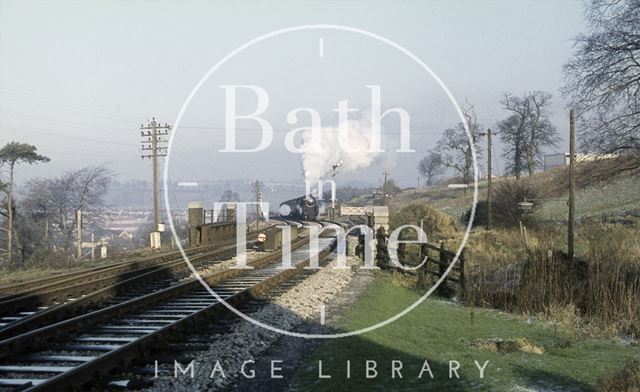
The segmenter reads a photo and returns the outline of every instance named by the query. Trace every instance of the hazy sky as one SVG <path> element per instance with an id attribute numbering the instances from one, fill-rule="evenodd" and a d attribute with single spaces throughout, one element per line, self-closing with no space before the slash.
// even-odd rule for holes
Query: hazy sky
<path id="1" fill-rule="evenodd" d="M 150 178 L 149 162 L 139 158 L 140 125 L 155 116 L 161 122 L 173 123 L 186 97 L 205 73 L 222 57 L 250 39 L 278 29 L 305 24 L 334 24 L 361 28 L 391 39 L 416 54 L 440 77 L 460 103 L 472 102 L 481 124 L 492 127 L 504 114 L 499 104 L 502 92 L 520 94 L 528 90 L 544 90 L 553 94 L 553 118 L 563 136 L 568 127 L 568 117 L 558 90 L 562 84 L 561 66 L 572 55 L 572 38 L 584 29 L 582 2 L 574 1 L 252 1 L 16 1 L 0 0 L 0 145 L 13 140 L 36 144 L 52 161 L 45 165 L 18 168 L 20 178 L 52 175 L 91 164 L 108 163 L 122 180 Z M 388 170 L 406 186 L 415 185 L 417 161 L 432 147 L 444 127 L 456 125 L 457 119 L 444 94 L 430 78 L 405 56 L 372 39 L 338 31 L 303 31 L 278 37 L 254 46 L 233 59 L 210 78 L 187 111 L 176 138 L 176 155 L 172 157 L 171 177 L 182 181 L 242 177 L 273 179 L 301 179 L 300 157 L 286 152 L 281 145 L 286 131 L 307 124 L 308 117 L 300 116 L 301 125 L 288 125 L 285 114 L 295 107 L 315 107 L 322 116 L 323 126 L 334 126 L 337 101 L 347 99 L 351 105 L 363 109 L 368 103 L 367 83 L 383 86 L 383 108 L 402 107 L 410 111 L 414 136 L 411 144 L 418 152 L 410 156 L 389 156 L 367 170 L 344 174 L 344 178 L 377 182 L 383 170 Z M 220 84 L 254 84 L 267 89 L 271 103 L 265 116 L 277 130 L 272 148 L 259 154 L 218 154 L 222 145 L 224 96 Z M 256 123 L 245 122 L 240 143 L 257 145 Z M 250 98 L 238 107 L 248 112 L 255 103 Z M 323 56 L 318 55 L 320 38 L 323 42 Z M 564 141 L 558 150 L 567 149 Z"/>

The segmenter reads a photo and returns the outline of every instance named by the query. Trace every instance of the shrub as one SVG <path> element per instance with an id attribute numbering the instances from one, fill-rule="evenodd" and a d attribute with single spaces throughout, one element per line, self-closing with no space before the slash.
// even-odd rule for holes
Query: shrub
<path id="1" fill-rule="evenodd" d="M 526 200 L 533 200 L 538 198 L 538 191 L 526 181 L 505 180 L 497 184 L 492 196 L 492 206 L 493 224 L 495 227 L 508 228 L 518 227 L 521 221 L 527 227 L 533 226 L 535 222 L 531 216 L 532 212 L 539 207 L 538 203 L 532 202 L 534 206 L 529 210 L 523 210 L 519 204 Z M 486 200 L 481 200 L 476 205 L 476 211 L 474 219 L 474 226 L 483 226 L 487 224 L 487 214 L 488 210 Z M 462 220 L 467 225 L 471 214 L 471 208 L 464 213 Z"/>
<path id="2" fill-rule="evenodd" d="M 476 203 L 476 208 L 473 223 L 473 227 L 486 226 L 488 221 L 488 212 L 487 208 L 488 204 L 485 200 L 481 200 Z M 464 213 L 462 217 L 462 222 L 467 226 L 471 217 L 471 209 L 467 209 Z M 493 207 L 492 210 L 496 210 Z"/>
<path id="3" fill-rule="evenodd" d="M 457 235 L 455 221 L 448 215 L 437 210 L 423 203 L 413 203 L 396 212 L 392 212 L 390 219 L 390 230 L 392 231 L 401 226 L 406 225 L 414 225 L 420 227 L 422 222 L 423 231 L 427 234 L 427 241 L 431 244 L 435 244 L 440 240 L 453 238 Z M 398 250 L 399 257 L 402 263 L 413 266 L 420 264 L 425 254 L 421 254 L 421 246 L 417 244 L 407 244 Z M 399 240 L 417 240 L 417 234 L 415 230 L 405 229 L 400 233 Z M 423 277 L 419 279 L 419 285 L 423 286 L 426 284 Z"/>
<path id="4" fill-rule="evenodd" d="M 413 225 L 420 226 L 421 222 L 423 223 L 423 230 L 427 233 L 429 242 L 436 240 L 453 237 L 456 233 L 455 221 L 450 216 L 422 203 L 413 203 L 396 212 L 392 212 L 390 219 L 390 227 L 391 231 L 403 225 Z M 417 238 L 415 232 L 411 230 L 405 230 L 400 234 L 400 239 L 407 240 Z"/>

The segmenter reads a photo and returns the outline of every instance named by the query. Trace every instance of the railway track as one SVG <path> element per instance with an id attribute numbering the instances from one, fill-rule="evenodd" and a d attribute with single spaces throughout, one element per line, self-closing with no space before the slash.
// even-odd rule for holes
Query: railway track
<path id="1" fill-rule="evenodd" d="M 150 284 L 150 292 L 131 293 L 131 296 L 114 299 L 112 305 L 23 334 L 0 342 L 0 387 L 34 391 L 63 390 L 80 387 L 105 375 L 111 370 L 123 365 L 170 338 L 186 333 L 199 323 L 214 319 L 227 312 L 227 308 L 219 302 L 196 280 L 190 279 L 181 283 L 162 288 L 159 281 Z M 235 306 L 245 303 L 261 292 L 267 291 L 296 275 L 301 274 L 311 252 L 318 253 L 322 256 L 328 254 L 334 243 L 334 238 L 321 238 L 319 249 L 311 249 L 307 238 L 302 238 L 292 244 L 292 269 L 277 268 L 282 255 L 278 251 L 250 262 L 252 270 L 226 269 L 205 277 L 206 282 L 227 302 Z"/>
<path id="2" fill-rule="evenodd" d="M 172 365 L 177 361 L 182 364 L 187 364 L 194 360 L 196 355 L 208 352 L 211 346 L 228 339 L 237 340 L 236 331 L 249 322 L 234 314 L 227 314 L 214 324 L 204 326 L 186 336 L 180 337 L 170 341 L 165 345 L 153 349 L 146 355 L 133 361 L 131 365 L 114 371 L 112 380 L 103 388 L 105 391 L 118 392 L 124 388 L 131 389 L 150 388 L 163 378 L 173 379 L 175 369 Z M 238 308 L 242 313 L 253 317 L 280 295 L 284 294 L 318 272 L 317 270 L 305 270 L 299 274 L 290 278 L 267 293 L 242 304 Z M 324 266 L 335 259 L 330 255 L 320 260 L 320 265 Z M 257 319 L 263 320 L 258 314 Z"/>
<path id="3" fill-rule="evenodd" d="M 179 251 L 172 251 L 148 256 L 135 258 L 127 260 L 79 270 L 52 276 L 1 286 L 0 287 L 0 300 L 6 300 L 31 293 L 45 290 L 54 287 L 68 285 L 75 281 L 79 281 L 88 279 L 91 280 L 93 276 L 101 276 L 105 274 L 118 274 L 123 273 L 143 267 L 178 259 L 182 256 Z M 209 250 L 215 247 L 232 243 L 231 241 L 224 241 L 224 242 L 206 245 L 186 250 L 189 255 Z"/>
<path id="4" fill-rule="evenodd" d="M 154 286 L 158 288 L 166 286 L 190 273 L 181 255 L 167 261 L 168 256 L 164 255 L 155 259 L 149 259 L 147 265 L 140 265 L 136 262 L 132 263 L 123 263 L 113 268 L 94 270 L 47 285 L 39 285 L 37 289 L 32 289 L 22 293 L 0 298 L 0 340 L 7 338 L 70 316 L 82 312 L 133 290 L 146 291 Z M 188 254 L 193 264 L 199 267 L 206 267 L 220 263 L 226 258 L 232 257 L 236 253 L 235 241 L 231 240 L 190 250 Z M 255 240 L 257 233 L 248 237 L 248 244 Z"/>

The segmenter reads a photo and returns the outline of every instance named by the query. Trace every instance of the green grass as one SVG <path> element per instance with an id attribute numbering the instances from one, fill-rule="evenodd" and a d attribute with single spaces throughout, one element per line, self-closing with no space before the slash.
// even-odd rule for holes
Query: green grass
<path id="1" fill-rule="evenodd" d="M 626 359 L 640 355 L 637 347 L 607 341 L 577 339 L 568 332 L 537 321 L 529 323 L 522 317 L 489 310 L 475 310 L 471 322 L 471 309 L 437 299 L 429 299 L 411 313 L 391 324 L 375 331 L 355 337 L 325 341 L 313 355 L 297 376 L 297 384 L 305 386 L 304 390 L 325 391 L 347 390 L 352 391 L 430 390 L 447 391 L 473 390 L 512 391 L 520 386 L 553 390 L 595 390 L 596 379 L 602 374 L 622 367 Z M 416 291 L 395 286 L 385 277 L 374 282 L 351 309 L 340 329 L 350 331 L 374 324 L 396 313 L 420 297 Z M 524 338 L 545 350 L 542 355 L 519 352 L 504 354 L 467 346 L 470 341 L 486 338 Z M 379 373 L 377 379 L 365 379 L 364 368 L 366 360 L 377 360 Z M 403 362 L 402 378 L 391 379 L 391 362 L 394 358 Z M 448 378 L 450 360 L 460 361 L 460 380 Z M 427 359 L 434 375 L 433 381 L 426 372 L 421 379 L 416 378 Z M 480 379 L 474 360 L 479 362 L 490 361 L 485 371 L 485 379 Z M 323 373 L 332 375 L 332 380 L 318 379 L 318 360 L 323 360 Z M 345 379 L 347 359 L 351 361 L 351 379 Z"/>
<path id="2" fill-rule="evenodd" d="M 71 269 L 67 270 L 63 270 L 50 268 L 44 268 L 38 269 L 30 268 L 28 269 L 13 271 L 1 270 L 0 277 L 0 286 L 9 285 L 30 280 L 38 279 L 63 273 L 67 272 L 71 272 Z"/>
<path id="3" fill-rule="evenodd" d="M 605 216 L 620 217 L 624 217 L 630 214 L 637 214 L 640 210 L 640 176 L 630 176 L 628 177 L 618 178 L 610 183 L 604 183 L 587 187 L 578 191 L 576 197 L 576 215 L 579 219 Z M 539 210 L 535 214 L 536 218 L 543 221 L 553 220 L 558 221 L 566 221 L 568 212 L 566 202 L 561 200 L 544 202 Z M 561 199 L 567 199 L 566 195 Z"/>

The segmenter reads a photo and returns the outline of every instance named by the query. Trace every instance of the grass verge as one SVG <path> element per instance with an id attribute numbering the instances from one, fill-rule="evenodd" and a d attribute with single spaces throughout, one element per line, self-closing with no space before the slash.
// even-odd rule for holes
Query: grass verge
<path id="1" fill-rule="evenodd" d="M 549 391 L 595 391 L 598 378 L 604 374 L 617 371 L 623 366 L 624 362 L 640 356 L 637 346 L 609 340 L 580 338 L 559 326 L 491 310 L 476 310 L 436 299 L 428 299 L 418 308 L 391 324 L 361 336 L 326 341 L 308 358 L 307 363 L 296 376 L 296 384 L 305 386 L 305 390 L 322 391 L 346 390 L 353 391 L 425 390 L 454 391 L 468 390 L 507 391 L 535 389 Z M 418 299 L 420 294 L 414 290 L 394 284 L 390 278 L 382 274 L 359 299 L 338 327 L 347 332 L 374 324 L 387 318 Z M 493 350 L 478 342 L 494 342 L 497 340 L 523 342 L 543 350 Z M 377 361 L 377 378 L 366 379 L 365 366 L 367 360 Z M 391 376 L 391 360 L 403 361 L 402 378 Z M 449 377 L 450 360 L 460 362 L 459 379 Z M 490 361 L 481 380 L 475 362 Z M 331 375 L 332 379 L 318 379 L 318 363 L 323 361 L 323 374 Z M 417 378 L 427 359 L 434 378 L 424 371 L 422 378 Z M 346 379 L 346 363 L 351 360 L 351 378 Z"/>

